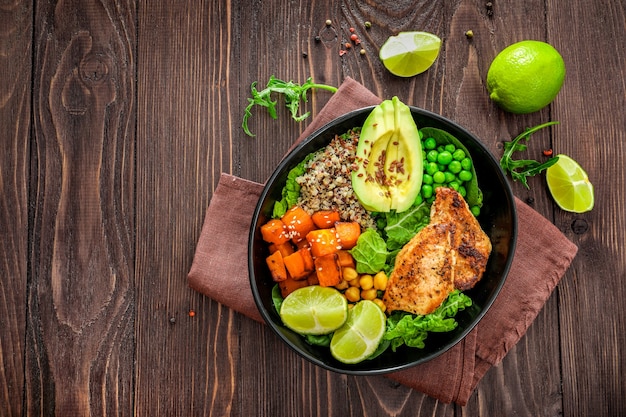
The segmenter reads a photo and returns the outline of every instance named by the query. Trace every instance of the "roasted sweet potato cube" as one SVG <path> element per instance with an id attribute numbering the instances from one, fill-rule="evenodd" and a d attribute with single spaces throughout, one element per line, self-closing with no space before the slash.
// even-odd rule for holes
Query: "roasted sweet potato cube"
<path id="1" fill-rule="evenodd" d="M 284 258 L 284 264 L 291 277 L 295 280 L 305 279 L 314 269 L 314 263 L 309 249 L 305 248 L 299 250 Z"/>
<path id="2" fill-rule="evenodd" d="M 278 219 L 271 219 L 266 223 L 262 225 L 260 229 L 263 240 L 269 243 L 277 244 L 281 244 L 288 241 L 290 238 L 287 233 L 287 229 L 282 221 Z"/>
<path id="3" fill-rule="evenodd" d="M 294 206 L 285 213 L 281 218 L 282 221 L 287 229 L 287 234 L 292 238 L 294 242 L 298 242 L 304 239 L 309 232 L 315 229 L 315 225 L 310 215 L 305 210 L 298 206 Z"/>
<path id="4" fill-rule="evenodd" d="M 330 228 L 337 222 L 341 220 L 339 212 L 334 210 L 320 210 L 312 214 L 312 219 L 317 228 L 323 229 Z"/>
<path id="5" fill-rule="evenodd" d="M 338 262 L 341 267 L 348 267 L 355 268 L 355 262 L 353 256 L 346 250 L 339 250 L 338 252 L 337 250 L 338 258 Z"/>
<path id="6" fill-rule="evenodd" d="M 329 229 L 319 229 L 309 232 L 306 237 L 307 240 L 311 246 L 312 254 L 314 258 L 337 252 L 341 248 L 338 243 L 334 227 Z"/>
<path id="7" fill-rule="evenodd" d="M 285 280 L 278 282 L 279 288 L 281 292 L 282 297 L 285 298 L 290 294 L 297 289 L 302 288 L 308 286 L 307 280 L 295 280 L 289 277 Z"/>
<path id="8" fill-rule="evenodd" d="M 315 285 L 319 285 L 319 280 L 315 271 L 315 269 L 307 278 L 306 280 L 308 285 L 310 286 Z"/>
<path id="9" fill-rule="evenodd" d="M 266 262 L 271 274 L 274 281 L 278 282 L 286 280 L 288 277 L 286 268 L 283 257 L 280 251 L 276 251 L 266 258 Z"/>
<path id="10" fill-rule="evenodd" d="M 293 246 L 290 241 L 288 241 L 281 244 L 270 244 L 269 249 L 271 254 L 277 251 L 280 251 L 283 257 L 283 258 L 291 254 L 295 251 Z"/>
<path id="11" fill-rule="evenodd" d="M 356 222 L 337 222 L 334 226 L 339 244 L 342 249 L 351 249 L 355 246 L 360 235 L 361 231 L 360 225 Z"/>
<path id="12" fill-rule="evenodd" d="M 330 254 L 315 258 L 315 270 L 320 286 L 334 286 L 340 283 L 342 279 L 341 268 L 338 262 L 338 254 L 335 253 Z"/>

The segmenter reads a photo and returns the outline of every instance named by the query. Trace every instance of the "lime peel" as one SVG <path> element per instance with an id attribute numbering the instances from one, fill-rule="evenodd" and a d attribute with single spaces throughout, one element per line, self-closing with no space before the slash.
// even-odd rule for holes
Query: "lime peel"
<path id="1" fill-rule="evenodd" d="M 379 57 L 385 67 L 393 74 L 402 77 L 411 77 L 424 72 L 431 67 L 438 56 L 441 46 L 441 39 L 432 33 L 417 31 L 402 32 L 395 36 L 389 37 L 381 47 Z"/>
<path id="2" fill-rule="evenodd" d="M 546 170 L 546 179 L 549 190 L 554 200 L 560 208 L 566 211 L 577 213 L 583 213 L 592 210 L 594 206 L 594 189 L 585 171 L 577 162 L 567 155 L 559 154 L 557 162 Z"/>
<path id="3" fill-rule="evenodd" d="M 362 300 L 355 305 L 349 312 L 347 321 L 340 328 L 336 330 L 332 337 L 330 347 L 331 353 L 338 361 L 349 364 L 359 363 L 371 356 L 376 350 L 382 340 L 386 327 L 386 319 L 385 315 L 378 305 L 372 301 L 366 300 Z"/>
<path id="4" fill-rule="evenodd" d="M 307 335 L 318 335 L 329 334 L 343 325 L 348 317 L 347 299 L 337 290 L 331 287 L 323 287 L 315 285 L 297 289 L 286 297 L 283 301 L 280 308 L 280 316 L 285 326 L 300 334 Z"/>

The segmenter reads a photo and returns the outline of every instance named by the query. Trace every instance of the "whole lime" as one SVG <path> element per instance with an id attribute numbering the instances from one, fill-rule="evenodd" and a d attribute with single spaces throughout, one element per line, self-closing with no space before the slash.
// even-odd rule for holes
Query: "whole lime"
<path id="1" fill-rule="evenodd" d="M 566 73 L 564 60 L 558 51 L 548 43 L 532 40 L 525 40 L 511 45 L 502 50 L 494 59 L 490 66 L 487 76 L 487 88 L 491 99 L 506 111 L 518 114 L 526 114 L 540 110 L 552 102 L 562 87 Z"/>

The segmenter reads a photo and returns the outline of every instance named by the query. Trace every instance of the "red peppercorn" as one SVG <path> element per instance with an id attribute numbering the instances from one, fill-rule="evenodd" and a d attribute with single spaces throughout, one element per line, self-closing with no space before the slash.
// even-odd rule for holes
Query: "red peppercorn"
<path id="1" fill-rule="evenodd" d="M 358 40 L 358 36 L 356 34 L 352 34 L 350 37 L 351 40 L 354 41 Z"/>
<path id="2" fill-rule="evenodd" d="M 544 156 L 548 157 L 553 155 L 553 150 L 551 149 L 546 149 L 548 150 L 544 150 L 543 153 Z"/>
<path id="3" fill-rule="evenodd" d="M 352 34 L 353 33 L 355 32 L 355 28 L 354 27 L 350 27 L 349 30 Z"/>
<path id="4" fill-rule="evenodd" d="M 353 46 L 348 42 L 345 43 L 345 48 L 348 49 L 349 49 Z"/>
<path id="5" fill-rule="evenodd" d="M 347 51 L 342 49 L 342 50 L 339 51 L 339 55 L 342 56 L 347 53 Z"/>

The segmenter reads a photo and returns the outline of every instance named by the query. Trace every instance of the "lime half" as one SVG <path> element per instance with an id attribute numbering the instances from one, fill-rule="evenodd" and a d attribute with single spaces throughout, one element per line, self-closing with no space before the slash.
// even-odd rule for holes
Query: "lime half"
<path id="1" fill-rule="evenodd" d="M 439 53 L 441 45 L 441 39 L 432 33 L 412 31 L 414 32 L 402 32 L 395 36 L 391 36 L 387 40 L 381 47 L 379 56 L 384 66 L 393 74 L 402 77 L 410 77 L 422 73 L 432 66 Z"/>
<path id="2" fill-rule="evenodd" d="M 289 328 L 300 334 L 319 335 L 330 333 L 342 326 L 346 321 L 348 314 L 347 300 L 339 291 L 332 287 L 308 286 L 296 290 L 287 296 L 283 301 L 280 310 L 280 316 L 284 324 Z"/>
<path id="3" fill-rule="evenodd" d="M 355 305 L 349 312 L 347 321 L 333 335 L 330 346 L 331 354 L 338 360 L 344 363 L 351 364 L 357 363 L 366 359 L 374 353 L 382 339 L 386 328 L 386 318 L 381 308 L 372 301 L 366 300 L 362 300 Z"/>
<path id="4" fill-rule="evenodd" d="M 557 162 L 546 170 L 546 180 L 551 194 L 558 206 L 569 212 L 582 213 L 590 211 L 594 205 L 594 191 L 593 186 L 590 182 L 587 174 L 579 164 L 567 155 L 559 154 Z"/>

